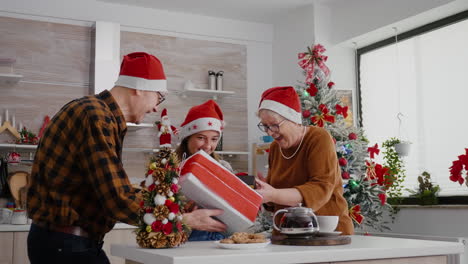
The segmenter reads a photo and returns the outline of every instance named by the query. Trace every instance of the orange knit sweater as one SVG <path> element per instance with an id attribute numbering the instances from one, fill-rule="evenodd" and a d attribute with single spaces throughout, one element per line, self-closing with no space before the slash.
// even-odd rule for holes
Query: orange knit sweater
<path id="1" fill-rule="evenodd" d="M 276 188 L 297 188 L 302 195 L 303 199 L 303 206 L 312 208 L 316 215 L 338 215 L 340 219 L 336 230 L 344 232 L 342 234 L 347 235 L 355 233 L 352 221 L 348 214 L 348 206 L 343 194 L 342 180 L 334 143 L 330 135 L 325 129 L 311 126 L 305 136 L 299 151 L 294 157 L 288 160 L 282 157 L 279 149 L 279 145 L 275 142 L 271 144 L 269 156 L 269 170 L 267 180 L 269 184 Z M 298 146 L 283 150 L 284 156 L 291 156 Z M 287 206 L 275 205 L 274 212 Z"/>

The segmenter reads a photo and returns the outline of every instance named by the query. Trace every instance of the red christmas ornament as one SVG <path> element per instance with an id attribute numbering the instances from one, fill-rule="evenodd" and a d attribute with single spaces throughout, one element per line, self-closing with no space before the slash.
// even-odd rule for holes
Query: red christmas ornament
<path id="1" fill-rule="evenodd" d="M 154 221 L 151 226 L 152 230 L 156 232 L 158 232 L 162 230 L 163 225 L 161 221 L 157 220 L 158 221 Z"/>
<path id="2" fill-rule="evenodd" d="M 340 166 L 346 166 L 347 164 L 347 160 L 346 159 L 342 157 L 342 158 L 339 159 L 339 162 Z"/>
<path id="3" fill-rule="evenodd" d="M 173 202 L 171 200 L 167 199 L 165 202 L 165 206 L 169 207 Z"/>
<path id="4" fill-rule="evenodd" d="M 170 222 L 166 223 L 164 226 L 163 224 L 162 230 L 165 235 L 170 235 L 168 234 L 172 233 L 173 225 L 172 227 L 172 222 Z"/>
<path id="5" fill-rule="evenodd" d="M 356 134 L 352 132 L 352 134 L 351 132 L 348 136 L 349 140 L 355 140 L 359 137 L 356 136 L 358 135 Z"/>
<path id="6" fill-rule="evenodd" d="M 169 207 L 170 212 L 174 213 L 174 214 L 178 213 L 179 209 L 179 205 L 176 203 L 172 203 Z"/>
<path id="7" fill-rule="evenodd" d="M 154 190 L 156 186 L 154 183 L 152 184 L 148 187 L 148 191 L 152 192 Z"/>
<path id="8" fill-rule="evenodd" d="M 304 110 L 302 113 L 302 114 L 304 118 L 308 118 L 311 114 L 312 113 L 308 110 Z"/>
<path id="9" fill-rule="evenodd" d="M 334 82 L 329 82 L 327 85 L 330 90 L 335 84 Z"/>
<path id="10" fill-rule="evenodd" d="M 180 187 L 176 184 L 172 184 L 171 186 L 171 190 L 174 194 L 178 192 L 179 188 Z"/>
<path id="11" fill-rule="evenodd" d="M 342 179 L 350 179 L 350 173 L 345 171 L 343 171 L 342 174 Z"/>

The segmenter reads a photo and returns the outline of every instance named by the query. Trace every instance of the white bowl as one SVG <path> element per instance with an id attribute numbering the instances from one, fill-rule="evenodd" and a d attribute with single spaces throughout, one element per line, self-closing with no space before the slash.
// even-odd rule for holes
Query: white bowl
<path id="1" fill-rule="evenodd" d="M 319 226 L 319 232 L 334 232 L 338 224 L 339 217 L 337 216 L 326 216 L 319 215 L 317 218 Z"/>

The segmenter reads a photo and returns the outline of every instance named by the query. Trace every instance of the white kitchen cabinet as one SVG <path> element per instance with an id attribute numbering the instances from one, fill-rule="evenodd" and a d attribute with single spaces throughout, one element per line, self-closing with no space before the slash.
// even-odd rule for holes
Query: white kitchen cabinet
<path id="1" fill-rule="evenodd" d="M 0 232 L 0 264 L 12 264 L 13 262 L 13 242 L 12 244 L 14 232 Z"/>
<path id="2" fill-rule="evenodd" d="M 0 264 L 30 264 L 27 253 L 27 241 L 29 225 L 0 225 Z M 124 264 L 125 260 L 119 257 L 111 256 L 110 251 L 110 245 L 114 243 L 130 245 L 136 245 L 136 236 L 133 232 L 134 228 L 118 229 L 118 227 L 107 234 L 104 241 L 104 248 L 103 248 L 112 264 Z M 9 228 L 12 230 L 22 230 L 20 231 L 1 231 L 2 227 Z M 123 225 L 122 223 L 117 225 Z"/>

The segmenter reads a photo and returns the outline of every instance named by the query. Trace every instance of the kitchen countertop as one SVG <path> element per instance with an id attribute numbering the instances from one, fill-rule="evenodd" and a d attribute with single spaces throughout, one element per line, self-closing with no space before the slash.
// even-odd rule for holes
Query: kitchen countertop
<path id="1" fill-rule="evenodd" d="M 30 224 L 22 225 L 4 224 L 0 224 L 0 232 L 28 232 L 30 228 Z M 116 224 L 113 229 L 113 230 L 126 229 L 134 229 L 137 227 L 123 223 L 116 223 Z"/>
<path id="2" fill-rule="evenodd" d="M 252 263 L 310 263 L 335 262 L 361 260 L 382 259 L 450 255 L 463 253 L 464 248 L 462 243 L 383 237 L 353 235 L 351 244 L 336 246 L 284 246 L 271 244 L 264 248 L 249 250 L 238 250 L 220 249 L 212 242 L 189 242 L 175 249 L 144 249 L 134 245 L 111 244 L 111 255 L 140 263 L 150 264 L 154 263 L 163 264 L 183 264 L 202 263 L 206 264 L 215 263 L 233 264 L 241 263 L 245 264 Z"/>

